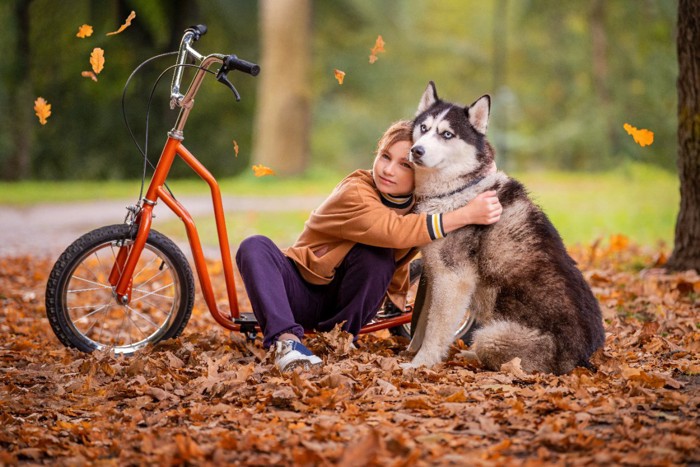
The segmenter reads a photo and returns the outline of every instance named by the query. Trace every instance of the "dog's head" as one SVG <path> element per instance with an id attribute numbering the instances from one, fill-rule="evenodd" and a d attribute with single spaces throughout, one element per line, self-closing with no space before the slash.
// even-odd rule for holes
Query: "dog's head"
<path id="1" fill-rule="evenodd" d="M 484 95 L 469 106 L 465 107 L 442 101 L 438 97 L 434 83 L 430 81 L 420 101 L 413 127 L 413 145 L 410 158 L 415 164 L 417 177 L 423 172 L 439 171 L 443 178 L 471 178 L 486 174 L 494 158 L 494 151 L 485 136 L 488 124 L 490 108 L 490 96 Z"/>

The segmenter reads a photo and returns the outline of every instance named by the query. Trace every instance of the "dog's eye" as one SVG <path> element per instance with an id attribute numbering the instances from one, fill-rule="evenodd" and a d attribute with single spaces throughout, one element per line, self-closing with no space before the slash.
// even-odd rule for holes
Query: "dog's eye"
<path id="1" fill-rule="evenodd" d="M 426 125 L 425 124 L 421 124 L 420 127 L 420 131 L 423 133 L 427 132 L 428 129 Z"/>
<path id="2" fill-rule="evenodd" d="M 452 132 L 448 131 L 444 131 L 442 134 L 442 136 L 446 139 L 450 139 L 455 136 L 454 135 Z"/>

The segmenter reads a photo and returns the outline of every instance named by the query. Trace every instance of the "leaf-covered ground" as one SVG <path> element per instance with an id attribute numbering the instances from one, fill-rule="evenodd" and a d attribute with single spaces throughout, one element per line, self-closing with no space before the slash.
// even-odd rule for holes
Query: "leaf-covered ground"
<path id="1" fill-rule="evenodd" d="M 407 341 L 383 333 L 362 337 L 359 349 L 350 349 L 348 336 L 334 332 L 310 338 L 309 343 L 327 362 L 321 370 L 280 375 L 263 349 L 219 328 L 206 313 L 200 298 L 191 321 L 182 338 L 158 346 L 128 359 L 101 353 L 86 355 L 63 347 L 53 335 L 45 315 L 42 296 L 51 261 L 29 258 L 0 258 L 0 464 L 103 465 L 221 465 L 227 463 L 297 465 L 412 465 L 431 464 L 506 465 L 531 464 L 602 465 L 615 464 L 648 465 L 691 464 L 700 462 L 700 277 L 693 273 L 668 275 L 651 267 L 664 261 L 662 252 L 654 255 L 614 240 L 605 249 L 597 245 L 573 252 L 602 305 L 607 333 L 606 347 L 594 357 L 598 372 L 578 369 L 565 376 L 524 375 L 515 361 L 496 372 L 483 371 L 455 346 L 445 365 L 404 373 L 399 367 Z"/>

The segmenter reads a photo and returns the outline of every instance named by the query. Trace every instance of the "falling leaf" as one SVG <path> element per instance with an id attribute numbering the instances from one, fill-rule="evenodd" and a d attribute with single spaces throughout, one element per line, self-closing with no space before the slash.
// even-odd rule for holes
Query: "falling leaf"
<path id="1" fill-rule="evenodd" d="M 260 177 L 268 175 L 273 175 L 275 174 L 273 170 L 261 164 L 259 165 L 253 165 L 252 168 L 256 177 Z"/>
<path id="2" fill-rule="evenodd" d="M 93 27 L 87 24 L 84 24 L 79 27 L 78 33 L 75 35 L 79 38 L 84 38 L 89 37 L 92 35 L 93 31 Z"/>
<path id="3" fill-rule="evenodd" d="M 239 152 L 239 148 L 238 144 L 236 140 L 233 140 L 233 144 L 235 156 L 237 159 Z"/>
<path id="4" fill-rule="evenodd" d="M 369 58 L 369 63 L 371 64 L 375 63 L 378 58 L 377 54 L 381 52 L 385 52 L 384 47 L 385 43 L 381 35 L 378 35 L 374 46 L 371 50 L 371 54 Z"/>
<path id="5" fill-rule="evenodd" d="M 654 133 L 647 129 L 639 129 L 627 123 L 626 122 L 623 126 L 626 132 L 633 137 L 634 141 L 638 144 L 643 147 L 652 144 L 654 139 Z"/>
<path id="6" fill-rule="evenodd" d="M 104 54 L 104 50 L 98 47 L 99 48 L 94 48 L 90 56 L 90 63 L 94 72 L 98 74 L 103 70 L 105 61 Z"/>
<path id="7" fill-rule="evenodd" d="M 125 21 L 124 24 L 122 24 L 118 30 L 105 34 L 108 35 L 106 36 L 118 34 L 125 30 L 125 29 L 131 25 L 131 21 L 136 17 L 135 11 L 131 11 L 131 12 Z"/>
<path id="8" fill-rule="evenodd" d="M 612 253 L 616 252 L 620 252 L 626 250 L 629 245 L 629 239 L 627 236 L 620 234 L 615 234 L 610 236 L 610 244 L 607 250 Z"/>
<path id="9" fill-rule="evenodd" d="M 345 74 L 347 74 L 343 71 L 336 69 L 335 68 L 334 73 L 335 77 L 339 84 L 340 85 L 342 85 L 344 80 Z"/>
<path id="10" fill-rule="evenodd" d="M 38 97 L 35 101 L 34 109 L 36 114 L 39 119 L 41 125 L 45 125 L 47 123 L 47 119 L 51 114 L 51 106 L 43 97 Z"/>
<path id="11" fill-rule="evenodd" d="M 98 81 L 97 77 L 93 71 L 82 71 L 80 75 L 87 78 L 91 78 L 93 81 L 97 82 Z"/>

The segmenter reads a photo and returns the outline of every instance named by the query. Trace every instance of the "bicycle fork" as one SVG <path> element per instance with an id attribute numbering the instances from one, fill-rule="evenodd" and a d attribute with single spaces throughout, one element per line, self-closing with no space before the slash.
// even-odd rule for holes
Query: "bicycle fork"
<path id="1" fill-rule="evenodd" d="M 139 226 L 132 246 L 121 245 L 109 278 L 115 292 L 115 298 L 122 305 L 128 304 L 131 298 L 132 278 L 138 261 L 145 246 L 151 227 L 154 208 L 160 198 L 183 222 L 186 230 L 202 292 L 210 312 L 219 324 L 230 330 L 237 330 L 239 326 L 233 322 L 239 315 L 239 311 L 229 244 L 220 190 L 217 182 L 211 174 L 181 143 L 181 139 L 170 136 L 166 143 L 146 194 L 142 201 L 142 207 L 136 216 L 135 223 Z M 195 224 L 187 210 L 164 189 L 164 183 L 176 155 L 181 157 L 210 187 L 229 303 L 230 309 L 230 317 L 223 316 L 218 308 Z"/>

